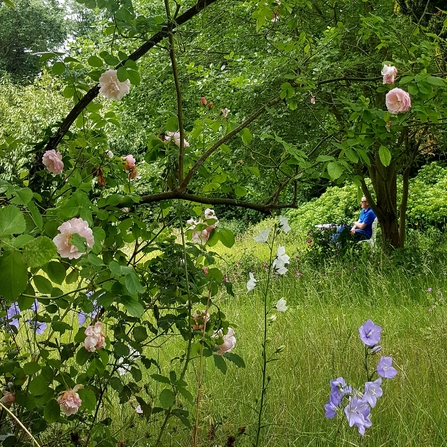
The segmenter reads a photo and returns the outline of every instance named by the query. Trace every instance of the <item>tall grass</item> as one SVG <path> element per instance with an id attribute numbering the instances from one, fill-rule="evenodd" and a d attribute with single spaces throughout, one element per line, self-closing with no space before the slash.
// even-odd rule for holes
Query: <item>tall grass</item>
<path id="1" fill-rule="evenodd" d="M 279 314 L 269 329 L 269 343 L 273 347 L 284 345 L 284 349 L 269 366 L 270 376 L 266 402 L 262 446 L 425 446 L 436 447 L 447 446 L 447 407 L 444 403 L 447 390 L 447 316 L 443 305 L 447 290 L 447 282 L 445 257 L 438 253 L 436 260 L 424 248 L 413 251 L 413 258 L 405 254 L 389 258 L 380 253 L 365 250 L 337 260 L 324 260 L 318 265 L 307 263 L 303 251 L 289 246 L 288 254 L 295 255 L 286 276 L 273 279 L 271 291 L 271 306 L 280 298 L 286 298 L 289 308 L 285 314 Z M 198 436 L 201 446 L 251 445 L 256 428 L 256 410 L 261 389 L 261 350 L 263 315 L 263 304 L 259 286 L 249 294 L 244 286 L 251 270 L 263 285 L 265 253 L 261 244 L 254 245 L 247 239 L 239 242 L 240 255 L 222 264 L 235 284 L 235 297 L 222 294 L 218 304 L 235 324 L 237 343 L 235 351 L 244 358 L 246 366 L 243 370 L 230 365 L 225 375 L 215 369 L 211 358 L 205 359 Z M 372 426 L 362 438 L 355 427 L 349 428 L 343 413 L 333 420 L 325 419 L 323 406 L 328 400 L 331 379 L 341 376 L 354 386 L 362 388 L 366 378 L 362 365 L 363 345 L 358 336 L 358 329 L 368 318 L 383 327 L 382 339 L 383 355 L 391 356 L 399 374 L 395 379 L 383 381 L 384 394 L 372 412 Z M 172 419 L 164 445 L 191 446 L 191 431 Z M 122 417 L 135 418 L 134 446 L 151 445 L 150 426 L 130 413 L 125 411 Z M 170 350 L 160 351 L 160 362 L 171 362 Z M 194 384 L 197 372 L 192 370 L 187 381 Z"/>

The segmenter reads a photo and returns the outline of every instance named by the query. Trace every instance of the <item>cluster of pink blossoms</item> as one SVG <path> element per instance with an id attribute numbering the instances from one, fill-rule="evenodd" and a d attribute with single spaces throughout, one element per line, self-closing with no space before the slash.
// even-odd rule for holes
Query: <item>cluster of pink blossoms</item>
<path id="1" fill-rule="evenodd" d="M 222 330 L 216 331 L 212 336 L 212 338 L 217 338 L 222 339 L 222 344 L 216 344 L 217 351 L 215 353 L 219 356 L 231 351 L 235 347 L 236 343 L 236 339 L 234 334 L 234 330 L 230 327 L 229 327 L 227 332 L 224 336 Z"/>

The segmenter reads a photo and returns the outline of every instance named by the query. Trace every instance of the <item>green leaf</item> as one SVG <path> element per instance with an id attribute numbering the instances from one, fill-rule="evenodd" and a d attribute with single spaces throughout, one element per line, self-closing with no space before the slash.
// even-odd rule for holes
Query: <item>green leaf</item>
<path id="1" fill-rule="evenodd" d="M 124 296 L 120 297 L 120 301 L 124 306 L 127 311 L 130 315 L 134 317 L 139 318 L 143 315 L 144 311 L 144 307 L 141 305 L 139 301 L 129 296 Z"/>
<path id="2" fill-rule="evenodd" d="M 128 75 L 127 71 L 125 67 L 119 67 L 117 71 L 117 76 L 120 82 L 123 82 L 127 80 L 128 79 Z"/>
<path id="3" fill-rule="evenodd" d="M 127 72 L 128 78 L 133 85 L 139 85 L 141 80 L 139 72 L 135 70 L 127 70 Z"/>
<path id="4" fill-rule="evenodd" d="M 0 257 L 0 295 L 7 299 L 9 301 L 13 301 L 26 289 L 28 282 L 28 277 L 26 265 L 21 254 L 16 251 L 5 251 L 2 257 Z"/>
<path id="5" fill-rule="evenodd" d="M 245 363 L 243 359 L 238 355 L 230 352 L 231 353 L 226 353 L 224 356 L 230 361 L 234 363 L 237 367 L 244 368 L 245 368 Z"/>
<path id="6" fill-rule="evenodd" d="M 45 294 L 51 295 L 52 289 L 53 291 L 53 286 L 51 282 L 46 278 L 42 276 L 38 275 L 37 275 L 32 278 L 36 287 L 40 293 Z"/>
<path id="7" fill-rule="evenodd" d="M 235 239 L 234 235 L 230 230 L 222 228 L 217 228 L 220 240 L 224 246 L 230 248 L 234 245 L 235 241 Z"/>
<path id="8" fill-rule="evenodd" d="M 170 132 L 175 132 L 179 130 L 178 120 L 177 116 L 173 116 L 169 118 L 166 123 L 166 130 Z"/>
<path id="9" fill-rule="evenodd" d="M 43 226 L 43 220 L 42 216 L 37 207 L 33 201 L 30 201 L 27 205 L 27 207 L 31 214 L 31 216 L 36 226 L 41 230 L 42 230 Z"/>
<path id="10" fill-rule="evenodd" d="M 88 64 L 92 67 L 102 67 L 104 63 L 104 61 L 100 58 L 96 56 L 92 56 L 87 59 Z"/>
<path id="11" fill-rule="evenodd" d="M 32 241 L 26 244 L 23 248 L 23 257 L 28 266 L 33 267 L 40 267 L 46 264 L 56 255 L 57 251 L 56 247 L 52 240 L 51 240 L 45 236 L 39 236 Z"/>
<path id="12" fill-rule="evenodd" d="M 71 284 L 77 281 L 79 276 L 79 271 L 75 269 L 74 269 L 67 275 L 66 279 L 66 283 L 69 284 Z"/>
<path id="13" fill-rule="evenodd" d="M 175 401 L 175 396 L 172 390 L 168 389 L 165 389 L 160 393 L 159 398 L 162 408 L 167 409 L 171 408 L 174 405 Z"/>
<path id="14" fill-rule="evenodd" d="M 59 262 L 58 262 L 53 261 L 48 263 L 48 264 L 44 270 L 47 274 L 49 276 L 50 280 L 58 284 L 62 284 L 65 278 L 66 272 L 66 271 L 63 265 Z"/>
<path id="15" fill-rule="evenodd" d="M 48 381 L 44 376 L 45 375 L 41 374 L 32 379 L 29 385 L 29 389 L 32 394 L 36 396 L 45 394 L 48 390 L 49 386 L 49 382 Z"/>
<path id="16" fill-rule="evenodd" d="M 16 234 L 20 234 L 26 231 L 26 222 L 23 213 L 19 209 L 12 205 L 10 205 L 0 209 L 0 238 L 11 235 Z"/>
<path id="17" fill-rule="evenodd" d="M 143 326 L 136 326 L 132 331 L 134 339 L 138 342 L 142 342 L 146 340 L 148 336 L 146 328 Z"/>
<path id="18" fill-rule="evenodd" d="M 56 62 L 52 67 L 52 72 L 56 75 L 60 75 L 64 73 L 65 69 L 65 64 L 62 62 Z"/>
<path id="19" fill-rule="evenodd" d="M 249 145 L 253 138 L 251 133 L 249 129 L 247 128 L 245 128 L 241 130 L 240 135 L 244 144 L 247 145 Z"/>
<path id="20" fill-rule="evenodd" d="M 217 368 L 224 374 L 226 374 L 227 370 L 227 366 L 222 356 L 218 355 L 213 355 L 214 363 Z"/>
<path id="21" fill-rule="evenodd" d="M 171 383 L 169 379 L 169 378 L 166 377 L 158 374 L 152 374 L 151 376 L 155 381 L 163 383 L 170 384 Z"/>
<path id="22" fill-rule="evenodd" d="M 392 158 L 391 153 L 388 148 L 387 148 L 384 146 L 380 146 L 379 151 L 379 157 L 381 161 L 384 166 L 389 166 Z"/>
<path id="23" fill-rule="evenodd" d="M 445 86 L 445 80 L 441 78 L 432 76 L 428 76 L 426 79 L 427 82 L 432 85 L 439 86 Z"/>
<path id="24" fill-rule="evenodd" d="M 78 393 L 82 401 L 81 408 L 90 412 L 94 411 L 96 407 L 96 398 L 95 394 L 92 390 L 84 388 L 80 389 L 79 389 Z"/>
<path id="25" fill-rule="evenodd" d="M 237 185 L 235 185 L 234 190 L 237 197 L 242 197 L 246 195 L 247 193 L 246 187 L 245 189 L 244 187 Z"/>
<path id="26" fill-rule="evenodd" d="M 59 420 L 60 416 L 60 407 L 56 400 L 55 399 L 51 399 L 45 406 L 44 411 L 44 418 L 47 422 L 52 423 L 53 423 Z"/>
<path id="27" fill-rule="evenodd" d="M 339 163 L 335 162 L 332 162 L 328 163 L 327 168 L 328 173 L 332 180 L 334 180 L 338 178 L 342 175 L 343 171 L 343 170 Z"/>
<path id="28" fill-rule="evenodd" d="M 25 205 L 29 203 L 33 197 L 33 193 L 31 189 L 27 188 L 22 188 L 15 191 L 16 195 L 16 197 L 10 201 L 14 204 Z"/>
<path id="29" fill-rule="evenodd" d="M 84 365 L 91 356 L 92 354 L 88 351 L 82 346 L 78 351 L 76 355 L 76 360 L 77 364 L 81 366 Z"/>
<path id="30" fill-rule="evenodd" d="M 23 365 L 23 371 L 25 375 L 33 375 L 35 374 L 41 369 L 39 364 L 36 362 L 29 362 Z"/>
<path id="31" fill-rule="evenodd" d="M 131 272 L 125 276 L 125 285 L 128 291 L 131 295 L 135 295 L 139 293 L 144 293 L 145 289 L 141 284 L 137 276 L 133 270 L 132 272 Z"/>

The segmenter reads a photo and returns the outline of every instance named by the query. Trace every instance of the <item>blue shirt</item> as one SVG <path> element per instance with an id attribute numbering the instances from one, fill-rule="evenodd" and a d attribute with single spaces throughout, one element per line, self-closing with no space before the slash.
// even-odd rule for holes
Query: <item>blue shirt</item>
<path id="1" fill-rule="evenodd" d="M 359 222 L 361 223 L 365 223 L 366 227 L 363 229 L 356 228 L 355 232 L 358 233 L 364 234 L 368 239 L 370 239 L 372 235 L 372 224 L 376 217 L 375 212 L 374 214 L 373 210 L 369 207 L 365 209 L 362 209 L 359 218 Z"/>

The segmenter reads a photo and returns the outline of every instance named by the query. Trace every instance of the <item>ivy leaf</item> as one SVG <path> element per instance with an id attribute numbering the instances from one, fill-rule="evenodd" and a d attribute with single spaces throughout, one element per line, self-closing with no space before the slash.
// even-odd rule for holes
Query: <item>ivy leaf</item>
<path id="1" fill-rule="evenodd" d="M 16 251 L 5 251 L 3 256 L 0 259 L 0 294 L 9 301 L 13 301 L 26 289 L 28 282 L 28 277 L 26 265 L 21 254 Z"/>
<path id="2" fill-rule="evenodd" d="M 57 251 L 56 247 L 52 240 L 51 240 L 45 236 L 39 236 L 32 241 L 26 244 L 23 248 L 23 257 L 28 266 L 33 267 L 40 267 L 46 264 L 56 255 Z"/>
<path id="3" fill-rule="evenodd" d="M 389 166 L 391 161 L 391 153 L 388 148 L 382 145 L 381 145 L 379 149 L 379 157 L 381 161 L 384 166 Z"/>
<path id="4" fill-rule="evenodd" d="M 14 206 L 10 205 L 0 209 L 0 238 L 11 235 L 16 234 L 20 234 L 26 231 L 26 222 L 22 212 Z"/>

